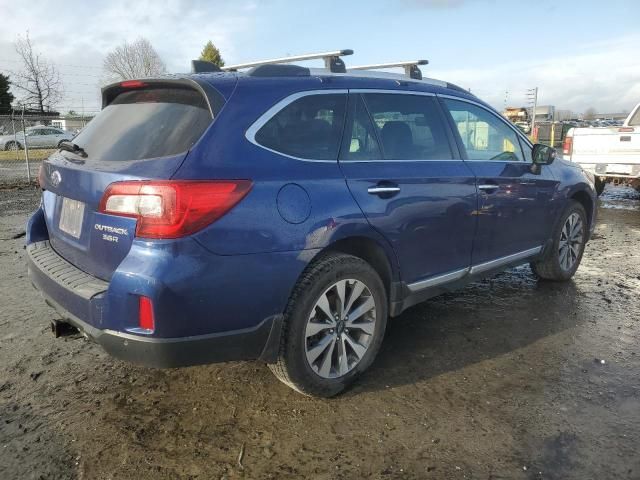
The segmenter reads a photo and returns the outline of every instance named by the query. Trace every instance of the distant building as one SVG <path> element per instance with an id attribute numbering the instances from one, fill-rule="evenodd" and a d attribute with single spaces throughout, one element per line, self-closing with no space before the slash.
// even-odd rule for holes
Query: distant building
<path id="1" fill-rule="evenodd" d="M 595 114 L 595 118 L 601 119 L 616 120 L 624 120 L 629 116 L 629 112 L 619 112 L 617 113 L 599 113 Z"/>
<path id="2" fill-rule="evenodd" d="M 80 130 L 94 117 L 91 116 L 65 115 L 51 121 L 53 127 L 61 128 L 66 131 L 73 132 Z"/>
<path id="3" fill-rule="evenodd" d="M 549 105 L 542 105 L 536 107 L 535 116 L 535 122 L 553 121 L 555 120 L 555 106 Z"/>

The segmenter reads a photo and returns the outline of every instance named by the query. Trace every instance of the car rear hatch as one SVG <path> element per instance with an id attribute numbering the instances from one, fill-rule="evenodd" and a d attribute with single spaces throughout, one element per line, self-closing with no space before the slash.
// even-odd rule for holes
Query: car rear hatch
<path id="1" fill-rule="evenodd" d="M 128 81 L 103 88 L 103 110 L 67 145 L 44 162 L 39 177 L 43 191 L 43 206 L 51 244 L 58 254 L 82 270 L 101 279 L 108 280 L 130 249 L 136 230 L 136 218 L 99 213 L 100 203 L 106 188 L 114 182 L 170 179 L 183 162 L 192 146 L 201 138 L 224 102 L 220 94 L 206 83 L 189 79 Z"/>

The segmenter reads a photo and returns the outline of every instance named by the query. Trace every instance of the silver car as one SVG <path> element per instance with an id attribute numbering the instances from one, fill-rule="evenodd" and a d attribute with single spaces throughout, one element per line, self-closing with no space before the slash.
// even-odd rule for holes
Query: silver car
<path id="1" fill-rule="evenodd" d="M 22 131 L 16 132 L 15 136 L 11 134 L 0 136 L 0 149 L 6 150 L 19 149 L 24 149 L 25 143 L 31 148 L 57 148 L 62 141 L 69 140 L 73 138 L 72 134 L 55 127 L 45 126 L 35 126 L 26 129 L 26 143 L 25 141 L 25 135 Z"/>

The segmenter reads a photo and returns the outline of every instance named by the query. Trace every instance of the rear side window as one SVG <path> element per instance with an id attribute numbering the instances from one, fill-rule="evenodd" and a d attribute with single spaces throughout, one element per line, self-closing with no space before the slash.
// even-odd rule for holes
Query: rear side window
<path id="1" fill-rule="evenodd" d="M 255 136 L 255 142 L 267 148 L 283 154 L 305 159 L 333 160 L 337 158 L 344 121 L 346 106 L 346 94 L 319 94 L 304 96 L 290 103 L 268 120 L 258 131 Z"/>
<path id="2" fill-rule="evenodd" d="M 637 108 L 632 118 L 631 118 L 629 122 L 629 126 L 640 126 L 640 107 L 638 108 Z"/>
<path id="3" fill-rule="evenodd" d="M 401 94 L 363 94 L 364 98 L 381 142 L 385 160 L 447 160 L 453 158 L 445 128 L 433 97 L 421 95 Z"/>
<path id="4" fill-rule="evenodd" d="M 73 142 L 85 150 L 88 160 L 105 161 L 130 161 L 168 156 L 186 152 L 201 136 L 213 120 L 206 100 L 200 92 L 187 88 L 162 87 L 126 91 L 120 94 L 106 107 L 74 138 Z"/>

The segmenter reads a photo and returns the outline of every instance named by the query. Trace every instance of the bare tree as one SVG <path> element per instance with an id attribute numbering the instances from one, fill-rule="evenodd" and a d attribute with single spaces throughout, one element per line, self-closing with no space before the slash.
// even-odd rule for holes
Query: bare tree
<path id="1" fill-rule="evenodd" d="M 21 71 L 12 72 L 12 84 L 23 94 L 18 102 L 28 108 L 36 110 L 42 113 L 49 111 L 61 100 L 63 91 L 62 84 L 59 73 L 53 64 L 34 51 L 28 32 L 24 38 L 19 37 L 15 44 L 15 49 L 22 61 L 23 67 Z"/>
<path id="2" fill-rule="evenodd" d="M 166 73 L 166 67 L 156 51 L 148 40 L 144 38 L 139 38 L 131 43 L 125 42 L 106 55 L 103 66 L 108 81 L 115 81 L 154 76 Z"/>
<path id="3" fill-rule="evenodd" d="M 595 119 L 597 115 L 597 111 L 592 107 L 589 107 L 584 113 L 584 118 L 587 120 L 591 120 Z"/>

